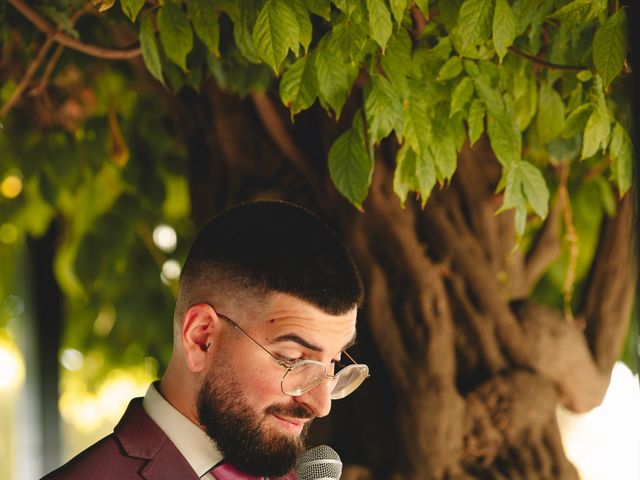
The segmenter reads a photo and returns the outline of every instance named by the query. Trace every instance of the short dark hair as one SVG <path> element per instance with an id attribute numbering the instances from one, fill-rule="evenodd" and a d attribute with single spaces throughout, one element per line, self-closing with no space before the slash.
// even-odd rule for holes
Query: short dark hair
<path id="1" fill-rule="evenodd" d="M 346 247 L 329 227 L 310 211 L 288 202 L 272 200 L 261 200 L 241 204 L 216 216 L 200 230 L 190 250 L 181 274 L 180 290 L 207 287 L 213 289 L 222 288 L 266 294 L 272 292 L 287 293 L 311 304 L 328 314 L 339 315 L 361 305 L 364 295 L 363 284 L 354 261 Z"/>

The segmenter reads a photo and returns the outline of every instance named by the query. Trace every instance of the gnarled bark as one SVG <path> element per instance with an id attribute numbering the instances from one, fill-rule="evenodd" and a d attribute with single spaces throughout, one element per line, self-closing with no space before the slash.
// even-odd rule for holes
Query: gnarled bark
<path id="1" fill-rule="evenodd" d="M 380 148 L 365 213 L 359 214 L 333 189 L 326 168 L 326 147 L 336 135 L 336 126 L 314 109 L 299 115 L 295 127 L 287 123 L 287 112 L 276 107 L 267 95 L 243 100 L 208 87 L 205 102 L 181 100 L 175 121 L 192 153 L 193 203 L 198 221 L 238 201 L 265 195 L 296 201 L 322 214 L 350 245 L 367 285 L 367 299 L 360 317 L 358 357 L 372 364 L 372 379 L 349 398 L 334 404 L 334 415 L 319 423 L 313 439 L 334 444 L 347 464 L 345 479 L 392 479 L 577 479 L 576 471 L 564 456 L 554 412 L 558 402 L 575 411 L 586 411 L 601 402 L 628 323 L 636 275 L 632 267 L 630 194 L 620 204 L 616 217 L 606 220 L 579 316 L 586 323 L 586 330 L 565 320 L 563 312 L 525 300 L 543 273 L 559 253 L 562 203 L 554 200 L 549 216 L 528 253 L 517 247 L 511 211 L 495 215 L 502 199 L 494 191 L 501 171 L 485 138 L 472 147 L 465 145 L 460 155 L 458 169 L 450 186 L 434 191 L 425 209 L 410 200 L 404 210 L 392 190 L 392 144 Z"/>

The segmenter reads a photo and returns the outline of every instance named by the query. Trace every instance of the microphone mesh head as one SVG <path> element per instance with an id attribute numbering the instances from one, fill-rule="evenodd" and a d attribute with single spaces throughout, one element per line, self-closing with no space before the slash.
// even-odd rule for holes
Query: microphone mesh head
<path id="1" fill-rule="evenodd" d="M 296 470 L 299 480 L 339 480 L 342 472 L 342 463 L 338 454 L 331 447 L 324 445 L 320 445 L 306 451 L 296 460 Z"/>

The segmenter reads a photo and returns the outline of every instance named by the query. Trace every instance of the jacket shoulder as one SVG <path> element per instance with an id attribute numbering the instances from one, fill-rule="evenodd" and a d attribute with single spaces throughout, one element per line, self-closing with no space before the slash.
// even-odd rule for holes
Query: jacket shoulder
<path id="1" fill-rule="evenodd" d="M 111 434 L 102 439 L 79 454 L 61 467 L 45 476 L 42 480 L 109 480 L 114 479 L 125 480 L 142 478 L 139 473 L 146 463 L 145 460 L 128 456 L 123 450 L 115 435 Z"/>

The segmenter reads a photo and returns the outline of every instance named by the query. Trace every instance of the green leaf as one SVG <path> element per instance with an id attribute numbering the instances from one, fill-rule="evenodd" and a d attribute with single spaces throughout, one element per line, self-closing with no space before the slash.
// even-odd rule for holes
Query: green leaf
<path id="1" fill-rule="evenodd" d="M 627 45 L 627 26 L 625 10 L 621 9 L 607 20 L 596 32 L 593 42 L 593 61 L 596 68 L 603 80 L 605 87 L 619 74 L 623 67 L 626 55 Z"/>
<path id="2" fill-rule="evenodd" d="M 404 28 L 399 28 L 397 32 L 392 37 L 389 43 L 386 53 L 382 56 L 381 63 L 386 76 L 390 81 L 392 85 L 398 92 L 402 99 L 407 99 L 409 96 L 409 89 L 407 77 L 408 76 L 411 63 L 411 50 L 412 46 L 411 41 L 407 32 Z"/>
<path id="3" fill-rule="evenodd" d="M 543 176 L 539 169 L 532 164 L 526 161 L 519 161 L 508 166 L 505 183 L 505 191 L 503 204 L 497 212 L 501 212 L 513 208 L 516 210 L 516 232 L 521 236 L 524 234 L 526 226 L 527 208 L 526 209 L 527 200 L 533 209 L 541 218 L 545 218 L 548 213 L 549 191 Z"/>
<path id="4" fill-rule="evenodd" d="M 459 12 L 462 4 L 464 0 L 448 0 L 444 1 L 438 2 L 439 12 L 446 29 L 449 33 L 453 30 L 455 26 L 458 21 Z"/>
<path id="5" fill-rule="evenodd" d="M 512 93 L 515 99 L 513 107 L 517 127 L 519 131 L 524 132 L 531 123 L 537 111 L 538 103 L 538 87 L 536 79 L 530 72 L 523 70 L 515 77 L 515 81 L 512 89 Z"/>
<path id="6" fill-rule="evenodd" d="M 427 105 L 426 92 L 422 89 L 412 88 L 409 100 L 404 102 L 403 106 L 404 110 L 404 116 L 403 133 L 406 140 L 418 155 L 422 155 L 428 147 L 431 136 L 431 122 L 427 112 Z"/>
<path id="7" fill-rule="evenodd" d="M 160 56 L 151 19 L 151 15 L 149 14 L 142 19 L 140 31 L 140 42 L 143 60 L 151 75 L 164 85 L 164 79 L 162 73 L 162 68 Z"/>
<path id="8" fill-rule="evenodd" d="M 506 167 L 502 174 L 505 175 L 504 194 L 503 204 L 500 208 L 497 213 L 513 208 L 526 208 L 526 203 L 522 188 L 522 175 L 518 165 L 521 161 L 518 161 Z"/>
<path id="9" fill-rule="evenodd" d="M 532 24 L 539 13 L 544 0 L 515 0 L 513 3 L 513 14 L 517 21 L 516 36 L 518 36 L 524 33 L 528 26 Z"/>
<path id="10" fill-rule="evenodd" d="M 289 49 L 296 50 L 300 39 L 300 32 L 295 13 L 283 0 L 268 0 L 260 11 L 253 29 L 252 37 L 258 57 L 272 68 L 277 76 L 281 65 Z"/>
<path id="11" fill-rule="evenodd" d="M 484 123 L 485 109 L 483 104 L 479 99 L 474 99 L 471 103 L 469 110 L 468 120 L 467 118 L 469 140 L 471 145 L 475 144 L 482 134 L 484 130 Z"/>
<path id="12" fill-rule="evenodd" d="M 137 17 L 145 2 L 145 0 L 120 0 L 122 10 L 129 19 L 133 22 L 135 22 Z"/>
<path id="13" fill-rule="evenodd" d="M 452 40 L 458 52 L 461 56 L 465 56 L 469 53 L 470 49 L 488 40 L 491 34 L 494 5 L 494 0 L 465 0 L 460 9 L 458 16 L 458 21 L 452 33 Z"/>
<path id="14" fill-rule="evenodd" d="M 512 116 L 507 111 L 493 112 L 490 109 L 487 114 L 487 130 L 490 141 L 495 154 L 500 163 L 504 166 L 519 160 L 521 156 L 521 135 L 516 126 Z"/>
<path id="15" fill-rule="evenodd" d="M 330 38 L 334 51 L 342 57 L 346 57 L 354 67 L 358 66 L 367 42 L 367 25 L 363 19 L 356 18 L 356 16 L 348 17 L 344 14 L 339 21 L 334 24 Z"/>
<path id="16" fill-rule="evenodd" d="M 402 138 L 403 116 L 403 110 L 400 98 L 387 79 L 380 75 L 373 75 L 365 87 L 364 97 L 365 99 L 365 111 L 370 134 L 371 144 L 377 144 L 394 130 L 400 140 Z"/>
<path id="17" fill-rule="evenodd" d="M 328 159 L 330 175 L 338 191 L 350 201 L 357 209 L 362 210 L 362 204 L 367 196 L 373 172 L 373 161 L 367 153 L 361 132 L 356 127 L 352 127 L 339 136 L 330 149 Z"/>
<path id="18" fill-rule="evenodd" d="M 233 31 L 233 35 L 235 43 L 242 56 L 252 63 L 261 63 L 251 34 L 251 28 L 255 23 L 258 13 L 257 8 L 259 4 L 252 0 L 239 0 L 239 13 L 238 19 L 234 24 Z"/>
<path id="19" fill-rule="evenodd" d="M 436 161 L 434 155 L 429 148 L 423 150 L 423 154 L 416 156 L 416 176 L 418 184 L 418 191 L 420 194 L 422 207 L 424 207 L 436 182 Z"/>
<path id="20" fill-rule="evenodd" d="M 632 183 L 632 178 L 633 148 L 631 140 L 626 131 L 619 122 L 615 122 L 612 134 L 610 149 L 610 155 L 611 155 L 613 179 L 617 184 L 620 195 L 624 195 L 628 190 Z"/>
<path id="21" fill-rule="evenodd" d="M 562 134 L 563 137 L 567 138 L 572 137 L 584 131 L 587 122 L 594 109 L 593 104 L 589 103 L 585 104 L 581 104 L 570 113 L 567 117 Z"/>
<path id="22" fill-rule="evenodd" d="M 352 80 L 349 66 L 344 60 L 340 54 L 334 51 L 331 47 L 331 43 L 324 38 L 320 43 L 316 51 L 316 66 L 319 96 L 322 103 L 329 106 L 335 113 L 338 119 L 344 103 L 351 87 Z"/>
<path id="23" fill-rule="evenodd" d="M 516 233 L 521 237 L 524 233 L 527 222 L 527 209 L 526 202 L 522 188 L 522 173 L 518 166 L 519 162 L 509 165 L 506 170 L 506 173 L 503 204 L 496 213 L 515 208 L 516 212 Z"/>
<path id="24" fill-rule="evenodd" d="M 543 219 L 547 216 L 548 212 L 549 198 L 550 194 L 545 180 L 540 170 L 532 164 L 526 161 L 520 161 L 517 167 L 521 173 L 522 185 L 523 191 L 526 198 L 536 214 Z"/>
<path id="25" fill-rule="evenodd" d="M 522 142 L 522 137 L 517 127 L 514 117 L 513 112 L 507 109 L 498 91 L 491 87 L 487 81 L 481 77 L 475 77 L 474 82 L 476 91 L 484 103 L 487 110 L 487 132 L 494 152 L 498 160 L 503 166 L 507 166 L 520 160 L 521 156 Z"/>
<path id="26" fill-rule="evenodd" d="M 395 20 L 398 25 L 401 25 L 406 10 L 408 6 L 408 0 L 390 0 L 390 4 L 392 13 Z"/>
<path id="27" fill-rule="evenodd" d="M 388 41 L 391 36 L 393 28 L 390 11 L 387 8 L 384 0 L 366 0 L 367 9 L 369 14 L 369 35 L 379 46 L 384 53 Z"/>
<path id="28" fill-rule="evenodd" d="M 313 29 L 308 10 L 302 0 L 288 0 L 288 4 L 295 14 L 299 28 L 299 42 L 302 46 L 305 53 L 307 53 L 312 39 Z M 298 49 L 292 47 L 292 50 L 296 51 Z"/>
<path id="29" fill-rule="evenodd" d="M 417 191 L 419 187 L 416 175 L 416 154 L 406 142 L 398 151 L 396 157 L 396 167 L 394 172 L 393 185 L 394 192 L 400 199 L 402 208 L 404 208 L 407 196 L 410 191 Z"/>
<path id="30" fill-rule="evenodd" d="M 168 59 L 180 67 L 183 71 L 187 72 L 186 61 L 186 57 L 193 47 L 193 33 L 186 15 L 178 4 L 168 1 L 160 9 L 157 18 L 158 28 L 162 45 Z"/>
<path id="31" fill-rule="evenodd" d="M 215 3 L 210 0 L 188 0 L 187 5 L 187 10 L 196 34 L 213 54 L 220 57 L 219 46 L 219 26 Z"/>
<path id="32" fill-rule="evenodd" d="M 581 81 L 582 82 L 586 82 L 590 81 L 593 77 L 592 71 L 588 70 L 582 70 L 576 74 L 577 79 Z"/>
<path id="33" fill-rule="evenodd" d="M 559 20 L 566 25 L 574 27 L 586 23 L 596 17 L 592 8 L 592 0 L 575 0 L 563 6 L 552 14 L 547 16 L 547 19 L 552 19 Z"/>
<path id="34" fill-rule="evenodd" d="M 451 96 L 450 111 L 450 116 L 452 116 L 459 111 L 461 111 L 473 95 L 474 89 L 473 82 L 470 77 L 464 76 L 454 88 Z"/>
<path id="35" fill-rule="evenodd" d="M 424 207 L 436 182 L 436 172 L 434 156 L 428 148 L 423 155 L 416 154 L 414 150 L 406 143 L 399 150 L 396 157 L 396 168 L 394 174 L 393 185 L 394 191 L 401 201 L 403 209 L 408 194 L 411 190 L 420 194 L 422 207 Z"/>
<path id="36" fill-rule="evenodd" d="M 590 116 L 585 127 L 584 134 L 582 151 L 581 152 L 581 159 L 587 158 L 592 156 L 600 150 L 604 150 L 608 142 L 610 130 L 610 120 L 608 115 L 604 115 L 600 109 L 595 109 Z"/>
<path id="37" fill-rule="evenodd" d="M 292 65 L 287 69 L 282 77 L 279 88 L 281 100 L 290 110 L 292 116 L 303 110 L 309 108 L 315 100 L 318 94 L 317 74 L 315 67 L 313 55 L 307 55 L 300 58 Z"/>
<path id="38" fill-rule="evenodd" d="M 565 105 L 558 92 L 547 82 L 542 82 L 539 93 L 538 100 L 539 100 L 536 121 L 536 126 L 540 143 L 545 144 L 557 137 L 562 133 L 564 127 Z"/>
<path id="39" fill-rule="evenodd" d="M 472 76 L 476 92 L 477 92 L 480 98 L 485 104 L 488 111 L 493 112 L 499 112 L 504 110 L 504 103 L 500 92 L 492 86 L 489 80 L 482 76 Z"/>
<path id="40" fill-rule="evenodd" d="M 452 79 L 457 77 L 461 73 L 463 68 L 461 58 L 457 56 L 453 56 L 446 61 L 439 70 L 437 76 L 437 81 L 444 81 Z"/>
<path id="41" fill-rule="evenodd" d="M 355 11 L 360 8 L 361 3 L 356 1 L 350 0 L 333 0 L 333 4 L 348 17 L 351 17 L 351 14 Z"/>
<path id="42" fill-rule="evenodd" d="M 304 0 L 305 5 L 308 11 L 323 18 L 328 21 L 330 21 L 331 5 L 331 0 Z"/>
<path id="43" fill-rule="evenodd" d="M 516 21 L 512 9 L 506 0 L 495 0 L 495 12 L 493 18 L 493 37 L 494 47 L 498 55 L 500 64 L 506 54 L 508 47 L 512 45 L 516 35 Z"/>
<path id="44" fill-rule="evenodd" d="M 435 162 L 437 177 L 440 182 L 448 181 L 453 175 L 457 166 L 457 155 L 455 141 L 452 135 L 453 131 L 450 125 L 451 121 L 448 114 L 448 109 L 445 104 L 439 104 L 435 110 L 435 114 L 432 125 L 432 135 L 430 149 L 433 154 Z"/>

